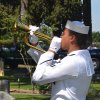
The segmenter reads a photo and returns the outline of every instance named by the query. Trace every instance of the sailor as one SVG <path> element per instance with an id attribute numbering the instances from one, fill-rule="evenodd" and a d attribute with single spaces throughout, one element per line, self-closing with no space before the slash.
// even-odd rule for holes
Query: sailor
<path id="1" fill-rule="evenodd" d="M 51 83 L 52 84 L 51 99 L 52 100 L 86 100 L 86 96 L 88 92 L 89 87 L 91 82 L 92 76 L 94 73 L 94 69 L 92 60 L 88 50 L 87 49 L 87 39 L 89 28 L 89 26 L 84 25 L 82 22 L 78 21 L 72 21 L 68 20 L 65 26 L 65 28 L 60 38 L 55 36 L 54 36 L 52 40 L 49 48 L 47 52 L 42 54 L 41 55 L 37 64 L 36 69 L 33 74 L 32 78 L 32 82 L 34 83 L 41 84 Z M 54 61 L 54 56 L 60 48 L 61 48 L 67 52 L 67 56 L 66 56 L 61 60 L 58 62 Z"/>

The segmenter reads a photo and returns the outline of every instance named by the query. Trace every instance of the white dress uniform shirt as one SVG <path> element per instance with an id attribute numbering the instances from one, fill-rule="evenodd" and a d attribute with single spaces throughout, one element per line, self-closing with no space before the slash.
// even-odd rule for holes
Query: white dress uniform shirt
<path id="1" fill-rule="evenodd" d="M 54 59 L 53 61 L 54 55 L 55 54 L 51 52 L 47 52 L 43 54 L 42 54 L 37 65 L 37 67 L 34 73 L 33 72 L 32 81 L 39 84 L 41 84 L 52 83 L 51 100 L 84 100 L 86 99 L 86 95 L 88 91 L 89 86 L 91 82 L 92 76 L 94 74 L 94 70 L 93 65 L 89 51 L 84 49 L 85 50 L 80 50 L 74 51 L 70 53 L 60 61 L 54 64 Z"/>

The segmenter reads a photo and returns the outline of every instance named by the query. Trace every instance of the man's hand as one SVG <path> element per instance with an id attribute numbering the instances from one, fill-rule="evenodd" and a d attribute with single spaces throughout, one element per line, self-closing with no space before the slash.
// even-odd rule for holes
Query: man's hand
<path id="1" fill-rule="evenodd" d="M 52 40 L 48 51 L 54 52 L 57 53 L 57 52 L 60 48 L 61 44 L 61 38 L 54 36 Z"/>
<path id="2" fill-rule="evenodd" d="M 32 34 L 40 28 L 36 26 L 29 25 L 30 33 L 30 35 L 34 35 Z"/>
<path id="3" fill-rule="evenodd" d="M 36 26 L 29 25 L 30 32 L 29 41 L 32 45 L 36 46 L 38 43 L 38 38 L 39 37 L 35 36 L 34 32 L 38 30 L 40 28 Z"/>

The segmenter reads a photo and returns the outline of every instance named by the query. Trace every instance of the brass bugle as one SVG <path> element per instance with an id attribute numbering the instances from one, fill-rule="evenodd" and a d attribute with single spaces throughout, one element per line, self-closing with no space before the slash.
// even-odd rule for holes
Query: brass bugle
<path id="1" fill-rule="evenodd" d="M 16 22 L 14 25 L 14 27 L 16 30 L 20 30 L 19 29 L 27 32 L 30 31 L 29 27 L 26 25 L 20 22 Z"/>
<path id="2" fill-rule="evenodd" d="M 21 22 L 16 22 L 14 26 L 16 30 L 22 30 L 28 33 L 29 33 L 30 29 L 29 30 L 29 26 L 26 25 Z M 35 34 L 35 35 L 42 40 L 47 42 L 49 45 L 52 38 L 49 36 L 38 31 L 37 31 L 33 33 Z M 46 52 L 46 51 L 40 48 L 35 47 L 37 46 L 32 45 L 29 43 L 28 38 L 29 34 L 25 34 L 24 39 L 25 44 L 30 47 L 40 51 L 42 52 Z"/>

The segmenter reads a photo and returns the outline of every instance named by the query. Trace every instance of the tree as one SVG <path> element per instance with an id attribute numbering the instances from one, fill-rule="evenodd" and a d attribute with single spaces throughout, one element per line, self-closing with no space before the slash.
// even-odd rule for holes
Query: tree
<path id="1" fill-rule="evenodd" d="M 14 27 L 14 23 L 15 23 L 16 16 L 18 13 L 18 2 L 15 2 L 19 0 L 13 1 L 15 0 L 8 0 L 10 1 L 6 0 L 1 0 L 0 3 L 0 44 L 6 44 L 13 43 L 13 36 L 14 30 L 13 32 Z"/>
<path id="2" fill-rule="evenodd" d="M 1 25 L 0 26 L 0 34 L 2 39 L 7 38 L 5 39 L 9 38 L 11 40 L 14 36 L 13 34 L 15 33 L 16 36 L 15 37 L 18 37 L 18 33 L 13 31 L 14 26 L 14 22 L 15 22 L 19 15 L 24 15 L 22 16 L 21 17 L 23 22 L 28 25 L 29 24 L 35 25 L 39 26 L 42 21 L 44 21 L 44 23 L 52 27 L 54 33 L 59 36 L 61 32 L 64 27 L 66 22 L 68 19 L 73 20 L 82 20 L 82 9 L 81 0 L 20 0 L 0 0 L 0 6 L 2 9 L 0 16 L 2 16 L 0 22 L 3 24 Z M 3 8 L 1 7 L 4 6 Z M 20 5 L 20 10 L 19 8 Z"/>
<path id="3" fill-rule="evenodd" d="M 82 20 L 82 13 L 81 4 L 81 0 L 40 0 L 34 1 L 36 0 L 30 0 L 29 5 L 29 12 L 30 16 L 31 24 L 39 26 L 43 19 L 45 23 L 51 26 L 55 34 L 56 32 L 57 34 L 61 32 L 61 28 L 63 27 L 64 29 L 65 24 L 68 19 L 75 20 Z"/>
<path id="4" fill-rule="evenodd" d="M 22 20 L 26 23 L 27 21 L 28 9 L 28 0 L 21 0 L 20 3 L 20 16 Z"/>
<path id="5" fill-rule="evenodd" d="M 92 35 L 93 42 L 100 42 L 100 32 L 93 32 Z"/>

